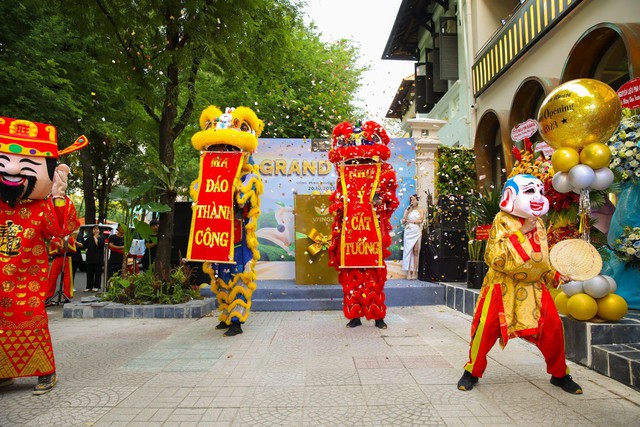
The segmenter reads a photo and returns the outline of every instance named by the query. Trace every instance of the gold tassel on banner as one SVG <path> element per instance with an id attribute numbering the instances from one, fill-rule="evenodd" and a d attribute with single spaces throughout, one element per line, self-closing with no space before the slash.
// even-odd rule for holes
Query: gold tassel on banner
<path id="1" fill-rule="evenodd" d="M 314 228 L 309 232 L 307 237 L 315 242 L 308 246 L 307 250 L 312 257 L 317 254 L 321 251 L 329 246 L 330 240 L 330 236 L 326 236 L 319 232 Z"/>

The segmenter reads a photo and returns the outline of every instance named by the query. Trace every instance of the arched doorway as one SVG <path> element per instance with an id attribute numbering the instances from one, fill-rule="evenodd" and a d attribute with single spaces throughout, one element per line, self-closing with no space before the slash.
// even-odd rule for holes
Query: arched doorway
<path id="1" fill-rule="evenodd" d="M 480 188 L 493 186 L 499 188 L 501 187 L 512 167 L 511 146 L 509 135 L 509 130 L 503 113 L 502 115 L 493 110 L 487 110 L 479 120 L 474 141 L 474 151 L 476 158 L 476 170 L 478 178 L 478 184 Z"/>
<path id="2" fill-rule="evenodd" d="M 634 23 L 628 24 L 600 23 L 588 29 L 574 45 L 566 61 L 561 80 L 562 83 L 579 78 L 593 78 L 608 84 L 615 90 L 619 89 L 621 85 L 629 80 L 639 76 L 640 72 L 640 40 L 637 36 L 640 31 L 640 24 Z"/>
<path id="3" fill-rule="evenodd" d="M 558 79 L 554 78 L 541 78 L 532 76 L 524 80 L 517 89 L 512 101 L 508 122 L 509 130 L 513 129 L 517 124 L 522 123 L 529 119 L 537 120 L 538 112 L 542 103 L 546 97 L 558 84 Z M 532 141 L 543 141 L 537 131 L 531 138 Z M 523 147 L 518 144 L 519 148 Z"/>

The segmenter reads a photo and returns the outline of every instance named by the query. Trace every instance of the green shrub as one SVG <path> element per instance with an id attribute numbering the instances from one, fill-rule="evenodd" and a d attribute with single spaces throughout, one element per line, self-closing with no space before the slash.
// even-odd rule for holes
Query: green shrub
<path id="1" fill-rule="evenodd" d="M 192 274 L 191 270 L 186 264 L 171 270 L 166 278 L 159 278 L 154 275 L 153 268 L 143 272 L 123 277 L 118 273 L 114 274 L 109 280 L 106 291 L 101 300 L 129 304 L 178 304 L 187 302 L 194 299 L 201 299 L 198 287 L 191 284 L 189 280 Z"/>

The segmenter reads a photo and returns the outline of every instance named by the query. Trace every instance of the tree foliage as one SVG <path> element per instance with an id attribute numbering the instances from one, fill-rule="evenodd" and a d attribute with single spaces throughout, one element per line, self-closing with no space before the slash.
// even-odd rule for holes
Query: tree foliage
<path id="1" fill-rule="evenodd" d="M 313 27 L 303 25 L 298 0 L 236 0 L 232 2 L 211 0 L 89 0 L 80 7 L 75 2 L 23 0 L 0 3 L 3 19 L 0 25 L 0 79 L 3 114 L 56 124 L 60 131 L 60 146 L 66 146 L 82 132 L 91 140 L 90 148 L 69 157 L 74 176 L 82 178 L 87 221 L 104 220 L 108 217 L 109 195 L 117 185 L 131 186 L 150 180 L 157 184 L 151 195 L 172 208 L 178 194 L 185 191 L 197 168 L 197 158 L 190 146 L 189 137 L 197 130 L 198 114 L 208 105 L 252 107 L 267 124 L 263 137 L 325 137 L 337 122 L 352 118 L 354 110 L 350 102 L 363 70 L 354 66 L 358 50 L 349 42 L 321 43 Z M 173 221 L 172 212 L 161 213 L 157 259 L 157 267 L 168 272 Z M 184 175 L 179 175 L 176 166 L 179 162 Z"/>

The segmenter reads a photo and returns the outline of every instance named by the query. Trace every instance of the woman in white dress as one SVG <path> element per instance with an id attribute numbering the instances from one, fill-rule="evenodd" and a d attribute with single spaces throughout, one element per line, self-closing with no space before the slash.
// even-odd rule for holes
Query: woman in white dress
<path id="1" fill-rule="evenodd" d="M 410 197 L 410 204 L 406 209 L 401 221 L 405 228 L 403 238 L 403 254 L 402 269 L 407 272 L 406 278 L 410 280 L 417 279 L 418 262 L 422 232 L 422 225 L 424 218 L 424 214 L 422 210 L 418 209 L 418 196 L 415 194 Z"/>

